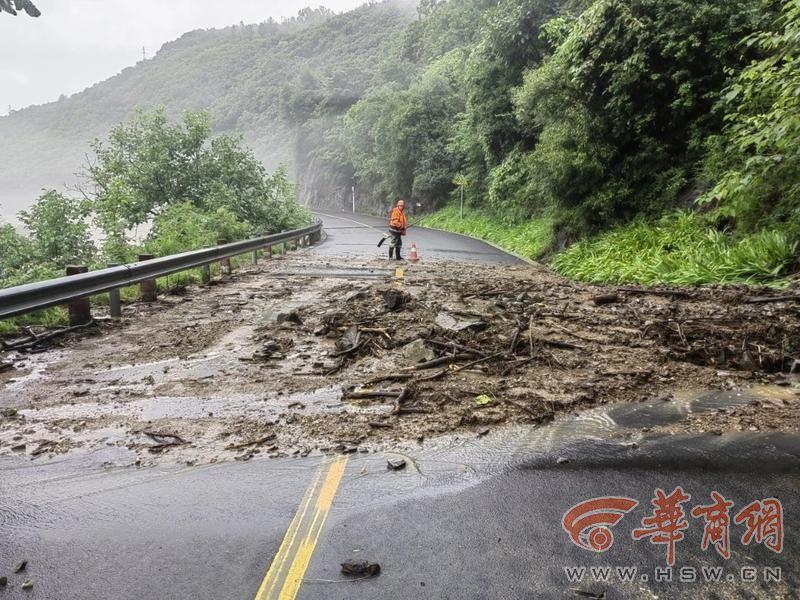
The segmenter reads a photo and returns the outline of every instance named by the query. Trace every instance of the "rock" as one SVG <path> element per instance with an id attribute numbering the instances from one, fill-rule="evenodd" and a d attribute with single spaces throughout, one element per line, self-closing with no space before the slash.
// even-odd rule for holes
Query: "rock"
<path id="1" fill-rule="evenodd" d="M 418 339 L 402 347 L 401 352 L 402 356 L 411 364 L 415 364 L 429 361 L 435 359 L 435 353 L 433 350 L 426 346 L 424 340 Z"/>
<path id="2" fill-rule="evenodd" d="M 477 432 L 478 437 L 482 437 L 486 435 L 490 432 L 490 428 L 488 427 L 481 427 Z"/>
<path id="3" fill-rule="evenodd" d="M 11 418 L 16 417 L 18 413 L 17 409 L 6 407 L 0 407 L 0 417 Z"/>
<path id="4" fill-rule="evenodd" d="M 11 451 L 16 452 L 25 452 L 26 448 L 26 444 L 22 442 L 22 444 L 15 445 L 11 447 Z"/>
<path id="5" fill-rule="evenodd" d="M 593 297 L 592 300 L 594 304 L 599 306 L 604 305 L 620 302 L 620 297 L 615 293 L 607 293 L 609 294 L 604 294 Z"/>
<path id="6" fill-rule="evenodd" d="M 387 468 L 390 470 L 403 470 L 406 466 L 406 460 L 401 458 L 396 459 L 391 459 L 387 460 Z"/>
<path id="7" fill-rule="evenodd" d="M 8 581 L 8 580 L 7 576 L 0 576 L 0 587 L 4 587 L 7 585 Z"/>
<path id="8" fill-rule="evenodd" d="M 366 289 L 360 289 L 358 290 L 352 291 L 346 294 L 342 298 L 342 302 L 347 303 L 359 299 L 366 299 L 369 295 L 369 291 Z"/>
<path id="9" fill-rule="evenodd" d="M 278 313 L 276 317 L 276 323 L 293 323 L 298 325 L 302 325 L 303 323 L 302 319 L 296 310 L 290 310 L 292 311 Z"/>
<path id="10" fill-rule="evenodd" d="M 569 459 L 565 457 L 558 457 L 556 461 L 557 464 L 565 464 L 569 462 Z"/>
<path id="11" fill-rule="evenodd" d="M 410 297 L 405 293 L 400 290 L 395 289 L 385 290 L 382 294 L 384 302 L 387 309 L 391 311 L 395 311 L 400 309 L 409 301 Z"/>
<path id="12" fill-rule="evenodd" d="M 22 584 L 21 588 L 24 590 L 29 590 L 33 588 L 33 583 L 31 580 L 27 580 Z"/>
<path id="13" fill-rule="evenodd" d="M 357 561 L 349 560 L 341 563 L 341 573 L 345 575 L 361 577 L 372 577 L 378 575 L 381 569 L 380 565 L 377 563 L 372 563 L 368 561 Z"/>
<path id="14" fill-rule="evenodd" d="M 335 347 L 338 352 L 344 352 L 354 348 L 360 343 L 360 335 L 358 325 L 353 325 L 347 329 L 347 330 L 336 342 Z"/>
<path id="15" fill-rule="evenodd" d="M 479 319 L 459 319 L 448 313 L 443 312 L 438 314 L 435 320 L 435 325 L 446 331 L 455 332 L 461 332 L 470 329 L 481 329 L 485 328 L 487 324 L 483 321 Z"/>
<path id="16" fill-rule="evenodd" d="M 23 560 L 22 562 L 18 564 L 18 565 L 14 571 L 14 573 L 18 573 L 22 572 L 26 569 L 28 562 L 27 560 Z"/>
<path id="17" fill-rule="evenodd" d="M 768 397 L 770 396 L 764 398 L 764 401 L 767 403 L 766 406 L 772 406 L 776 407 L 781 408 L 785 407 L 785 402 L 782 398 Z"/>

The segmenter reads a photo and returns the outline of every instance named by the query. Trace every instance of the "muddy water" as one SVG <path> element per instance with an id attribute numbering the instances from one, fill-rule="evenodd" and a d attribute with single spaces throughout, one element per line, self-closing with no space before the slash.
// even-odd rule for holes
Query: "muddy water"
<path id="1" fill-rule="evenodd" d="M 548 464 L 557 465 L 566 455 L 575 459 L 585 441 L 603 441 L 603 448 L 619 451 L 647 446 L 649 437 L 669 435 L 669 427 L 695 416 L 744 407 L 756 401 L 796 398 L 796 389 L 773 386 L 760 386 L 736 391 L 704 391 L 682 392 L 669 399 L 632 404 L 606 405 L 572 415 L 562 415 L 550 424 L 538 427 L 524 426 L 494 427 L 484 436 L 467 433 L 430 438 L 422 442 L 405 441 L 358 449 L 362 451 L 379 451 L 383 458 L 406 458 L 408 485 L 442 483 L 442 477 L 458 482 L 476 481 L 506 469 L 512 464 L 545 458 Z M 198 420 L 211 415 L 224 420 L 233 418 L 256 422 L 274 422 L 280 440 L 282 421 L 291 405 L 298 414 L 323 414 L 328 411 L 379 414 L 392 410 L 387 405 L 354 406 L 341 401 L 341 388 L 330 386 L 311 393 L 272 396 L 268 398 L 257 398 L 243 394 L 219 398 L 154 397 L 110 405 L 88 401 L 22 411 L 31 427 L 44 438 L 49 423 L 69 418 L 72 423 L 104 416 L 109 424 L 98 428 L 84 428 L 75 424 L 67 434 L 72 443 L 65 454 L 43 457 L 47 464 L 63 463 L 90 469 L 131 466 L 150 463 L 140 451 L 153 441 L 131 430 L 131 423 Z M 229 461 L 247 451 L 222 452 L 220 437 L 226 429 L 222 426 L 205 426 L 189 446 L 170 449 L 170 461 L 195 465 Z M 270 454 L 267 444 L 247 456 L 257 460 Z M 5 466 L 21 465 L 7 456 L 24 457 L 19 452 L 5 452 Z M 287 455 L 297 457 L 304 455 L 300 446 L 287 445 Z M 312 455 L 326 454 L 325 450 L 315 450 Z"/>
<path id="2" fill-rule="evenodd" d="M 633 404 L 625 403 L 602 406 L 573 415 L 562 415 L 553 422 L 542 427 L 510 426 L 494 430 L 482 438 L 455 436 L 446 436 L 426 442 L 424 447 L 405 446 L 404 451 L 412 455 L 419 455 L 423 463 L 436 462 L 437 458 L 461 465 L 464 470 L 479 473 L 489 473 L 506 468 L 510 462 L 557 454 L 587 440 L 607 441 L 613 446 L 633 449 L 649 437 L 675 434 L 669 427 L 684 422 L 691 417 L 748 406 L 755 402 L 768 402 L 772 400 L 797 401 L 797 391 L 800 387 L 800 377 L 792 387 L 760 386 L 739 390 L 706 390 L 684 391 L 677 393 L 667 401 L 659 400 Z"/>

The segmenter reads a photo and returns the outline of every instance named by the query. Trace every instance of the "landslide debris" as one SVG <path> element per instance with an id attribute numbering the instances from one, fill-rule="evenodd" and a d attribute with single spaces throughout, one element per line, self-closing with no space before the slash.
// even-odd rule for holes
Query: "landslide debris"
<path id="1" fill-rule="evenodd" d="M 0 388 L 0 406 L 16 411 L 0 413 L 0 453 L 25 452 L 32 458 L 111 445 L 134 452 L 141 464 L 157 461 L 197 462 L 269 456 L 304 456 L 313 452 L 355 452 L 402 446 L 445 434 L 480 437 L 511 423 L 537 426 L 558 416 L 601 404 L 669 398 L 675 390 L 703 390 L 796 380 L 782 375 L 796 368 L 800 352 L 800 303 L 794 295 L 744 287 L 646 288 L 588 285 L 567 281 L 542 267 L 430 262 L 407 266 L 402 280 L 394 280 L 394 266 L 375 258 L 346 265 L 351 280 L 323 276 L 346 268 L 336 260 L 306 254 L 255 267 L 217 286 L 193 292 L 191 299 L 148 308 L 115 326 L 103 324 L 103 336 L 77 341 L 44 369 L 44 375 Z M 797 419 L 799 402 L 793 394 L 782 407 L 751 407 L 774 428 L 788 430 Z"/>

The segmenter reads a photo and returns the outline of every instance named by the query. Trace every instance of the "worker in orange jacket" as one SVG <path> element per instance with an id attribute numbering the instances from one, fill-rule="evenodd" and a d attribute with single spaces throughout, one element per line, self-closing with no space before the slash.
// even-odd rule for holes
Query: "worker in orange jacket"
<path id="1" fill-rule="evenodd" d="M 394 255 L 397 260 L 401 260 L 402 236 L 405 236 L 408 228 L 408 222 L 404 212 L 405 204 L 404 199 L 399 199 L 391 214 L 389 225 L 389 232 L 391 236 L 391 242 L 389 248 L 389 256 L 390 260 Z"/>

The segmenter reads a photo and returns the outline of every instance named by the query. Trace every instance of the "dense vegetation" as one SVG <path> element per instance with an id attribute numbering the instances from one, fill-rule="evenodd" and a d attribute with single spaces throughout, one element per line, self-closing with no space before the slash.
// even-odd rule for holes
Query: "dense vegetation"
<path id="1" fill-rule="evenodd" d="M 449 209 L 429 223 L 484 236 L 530 256 L 573 246 L 554 263 L 563 273 L 586 279 L 652 283 L 768 280 L 796 269 L 800 221 L 797 162 L 798 110 L 798 1 L 738 0 L 722 3 L 711 0 L 499 0 L 452 0 L 424 3 L 394 55 L 410 75 L 406 87 L 385 86 L 371 92 L 348 112 L 329 139 L 330 165 L 349 164 L 357 182 L 372 197 L 410 196 L 434 209 L 465 191 L 470 218 L 464 222 Z M 620 231 L 572 246 L 575 242 L 617 227 Z M 338 171 L 346 179 L 351 169 Z"/>
<path id="2" fill-rule="evenodd" d="M 0 288 L 63 275 L 66 264 L 80 264 L 101 267 L 110 262 L 135 262 L 138 252 L 162 256 L 215 244 L 222 239 L 230 241 L 292 229 L 308 223 L 311 216 L 295 201 L 295 190 L 282 169 L 268 175 L 262 164 L 234 136 L 211 136 L 211 124 L 207 113 L 187 111 L 179 123 L 169 121 L 163 108 L 152 112 L 139 111 L 131 120 L 114 128 L 106 141 L 94 141 L 95 159 L 84 168 L 79 198 L 52 189 L 44 192 L 29 210 L 20 212 L 19 219 L 25 226 L 25 234 L 19 233 L 10 225 L 0 227 Z M 145 236 L 136 235 L 140 228 L 148 230 Z"/>
<path id="3" fill-rule="evenodd" d="M 0 121 L 0 138 L 21 146 L 20 160 L 52 161 L 45 148 L 58 152 L 78 128 L 108 127 L 137 104 L 164 103 L 170 116 L 180 109 L 208 107 L 220 131 L 239 131 L 271 169 L 285 162 L 304 202 L 340 208 L 354 186 L 360 208 L 383 211 L 397 195 L 412 198 L 428 210 L 444 209 L 430 223 L 482 236 L 530 257 L 556 253 L 554 265 L 566 275 L 593 280 L 696 283 L 773 280 L 797 270 L 800 233 L 800 58 L 800 0 L 422 0 L 415 8 L 407 2 L 373 2 L 339 17 L 323 9 L 303 11 L 297 20 L 191 33 L 164 47 L 155 58 L 62 103 L 22 111 Z M 190 211 L 215 209 L 247 222 L 256 206 L 244 196 L 233 203 L 211 184 L 179 182 L 186 205 L 159 206 L 153 181 L 127 183 L 144 186 L 139 205 L 111 189 L 92 217 L 113 239 L 152 216 L 195 224 Z M 467 208 L 465 220 L 450 206 L 463 192 Z M 60 132 L 59 143 L 49 144 L 48 130 Z M 99 165 L 111 158 L 98 146 Z M 121 206 L 125 219 L 111 223 Z M 168 228 L 157 220 L 156 231 Z"/>

